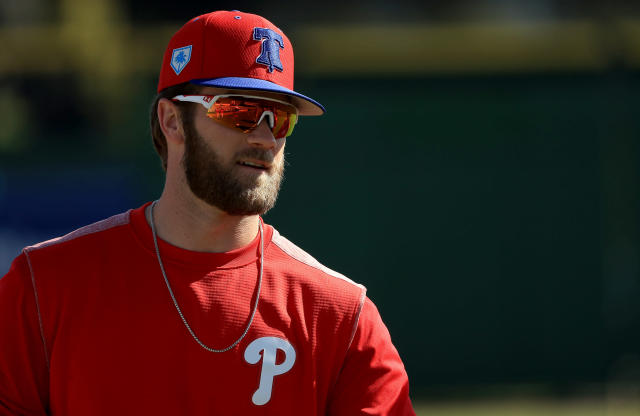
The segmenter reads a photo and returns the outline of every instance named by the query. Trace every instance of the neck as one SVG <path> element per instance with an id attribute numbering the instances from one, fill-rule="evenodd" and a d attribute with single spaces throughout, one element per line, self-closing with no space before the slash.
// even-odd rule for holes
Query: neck
<path id="1" fill-rule="evenodd" d="M 192 251 L 209 252 L 225 252 L 248 245 L 257 236 L 259 224 L 259 215 L 243 216 L 231 216 L 195 197 L 189 199 L 172 197 L 169 193 L 164 192 L 156 204 L 153 213 L 153 219 L 158 237 L 175 246 Z M 148 224 L 151 220 L 151 204 L 145 211 Z"/>

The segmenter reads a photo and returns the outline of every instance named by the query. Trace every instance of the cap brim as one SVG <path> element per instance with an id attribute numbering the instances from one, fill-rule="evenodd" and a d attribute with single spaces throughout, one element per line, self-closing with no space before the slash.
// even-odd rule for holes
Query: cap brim
<path id="1" fill-rule="evenodd" d="M 237 77 L 222 77 L 224 78 L 206 79 L 201 79 L 191 80 L 190 82 L 195 84 L 213 87 L 223 88 L 238 89 L 253 90 L 271 92 L 289 96 L 301 115 L 310 116 L 324 114 L 326 110 L 321 104 L 314 100 L 297 92 L 290 90 L 272 82 L 260 79 Z"/>

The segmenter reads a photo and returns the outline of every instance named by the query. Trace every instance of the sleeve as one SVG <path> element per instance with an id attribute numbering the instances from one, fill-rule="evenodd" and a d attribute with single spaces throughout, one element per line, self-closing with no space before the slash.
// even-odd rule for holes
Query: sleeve
<path id="1" fill-rule="evenodd" d="M 23 415 L 27 416 L 47 414 L 46 407 L 48 400 L 48 369 L 37 310 L 35 293 L 25 252 L 14 260 L 9 271 L 0 281 L 0 416 L 11 415 Z"/>
<path id="2" fill-rule="evenodd" d="M 396 349 L 392 344 L 389 332 L 384 324 L 376 307 L 370 299 L 366 298 L 360 315 L 354 337 L 346 355 L 338 380 L 333 388 L 328 408 L 328 415 L 334 416 L 351 415 L 370 415 L 415 416 L 409 395 L 409 386 L 407 373 Z"/>

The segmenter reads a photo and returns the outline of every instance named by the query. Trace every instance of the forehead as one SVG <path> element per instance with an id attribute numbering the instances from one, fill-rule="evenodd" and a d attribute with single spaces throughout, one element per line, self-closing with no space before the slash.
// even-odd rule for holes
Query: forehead
<path id="1" fill-rule="evenodd" d="M 268 98 L 272 98 L 280 100 L 287 102 L 292 103 L 291 97 L 287 95 L 256 90 L 229 89 L 210 87 L 203 87 L 199 92 L 203 95 L 226 95 L 230 94 L 258 96 Z"/>

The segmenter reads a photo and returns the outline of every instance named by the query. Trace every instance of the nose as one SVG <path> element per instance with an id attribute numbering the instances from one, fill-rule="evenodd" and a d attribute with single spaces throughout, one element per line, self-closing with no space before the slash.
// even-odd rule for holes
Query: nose
<path id="1" fill-rule="evenodd" d="M 267 118 L 264 118 L 260 124 L 253 130 L 247 135 L 247 142 L 251 145 L 268 149 L 276 147 L 276 140 L 269 126 Z"/>

